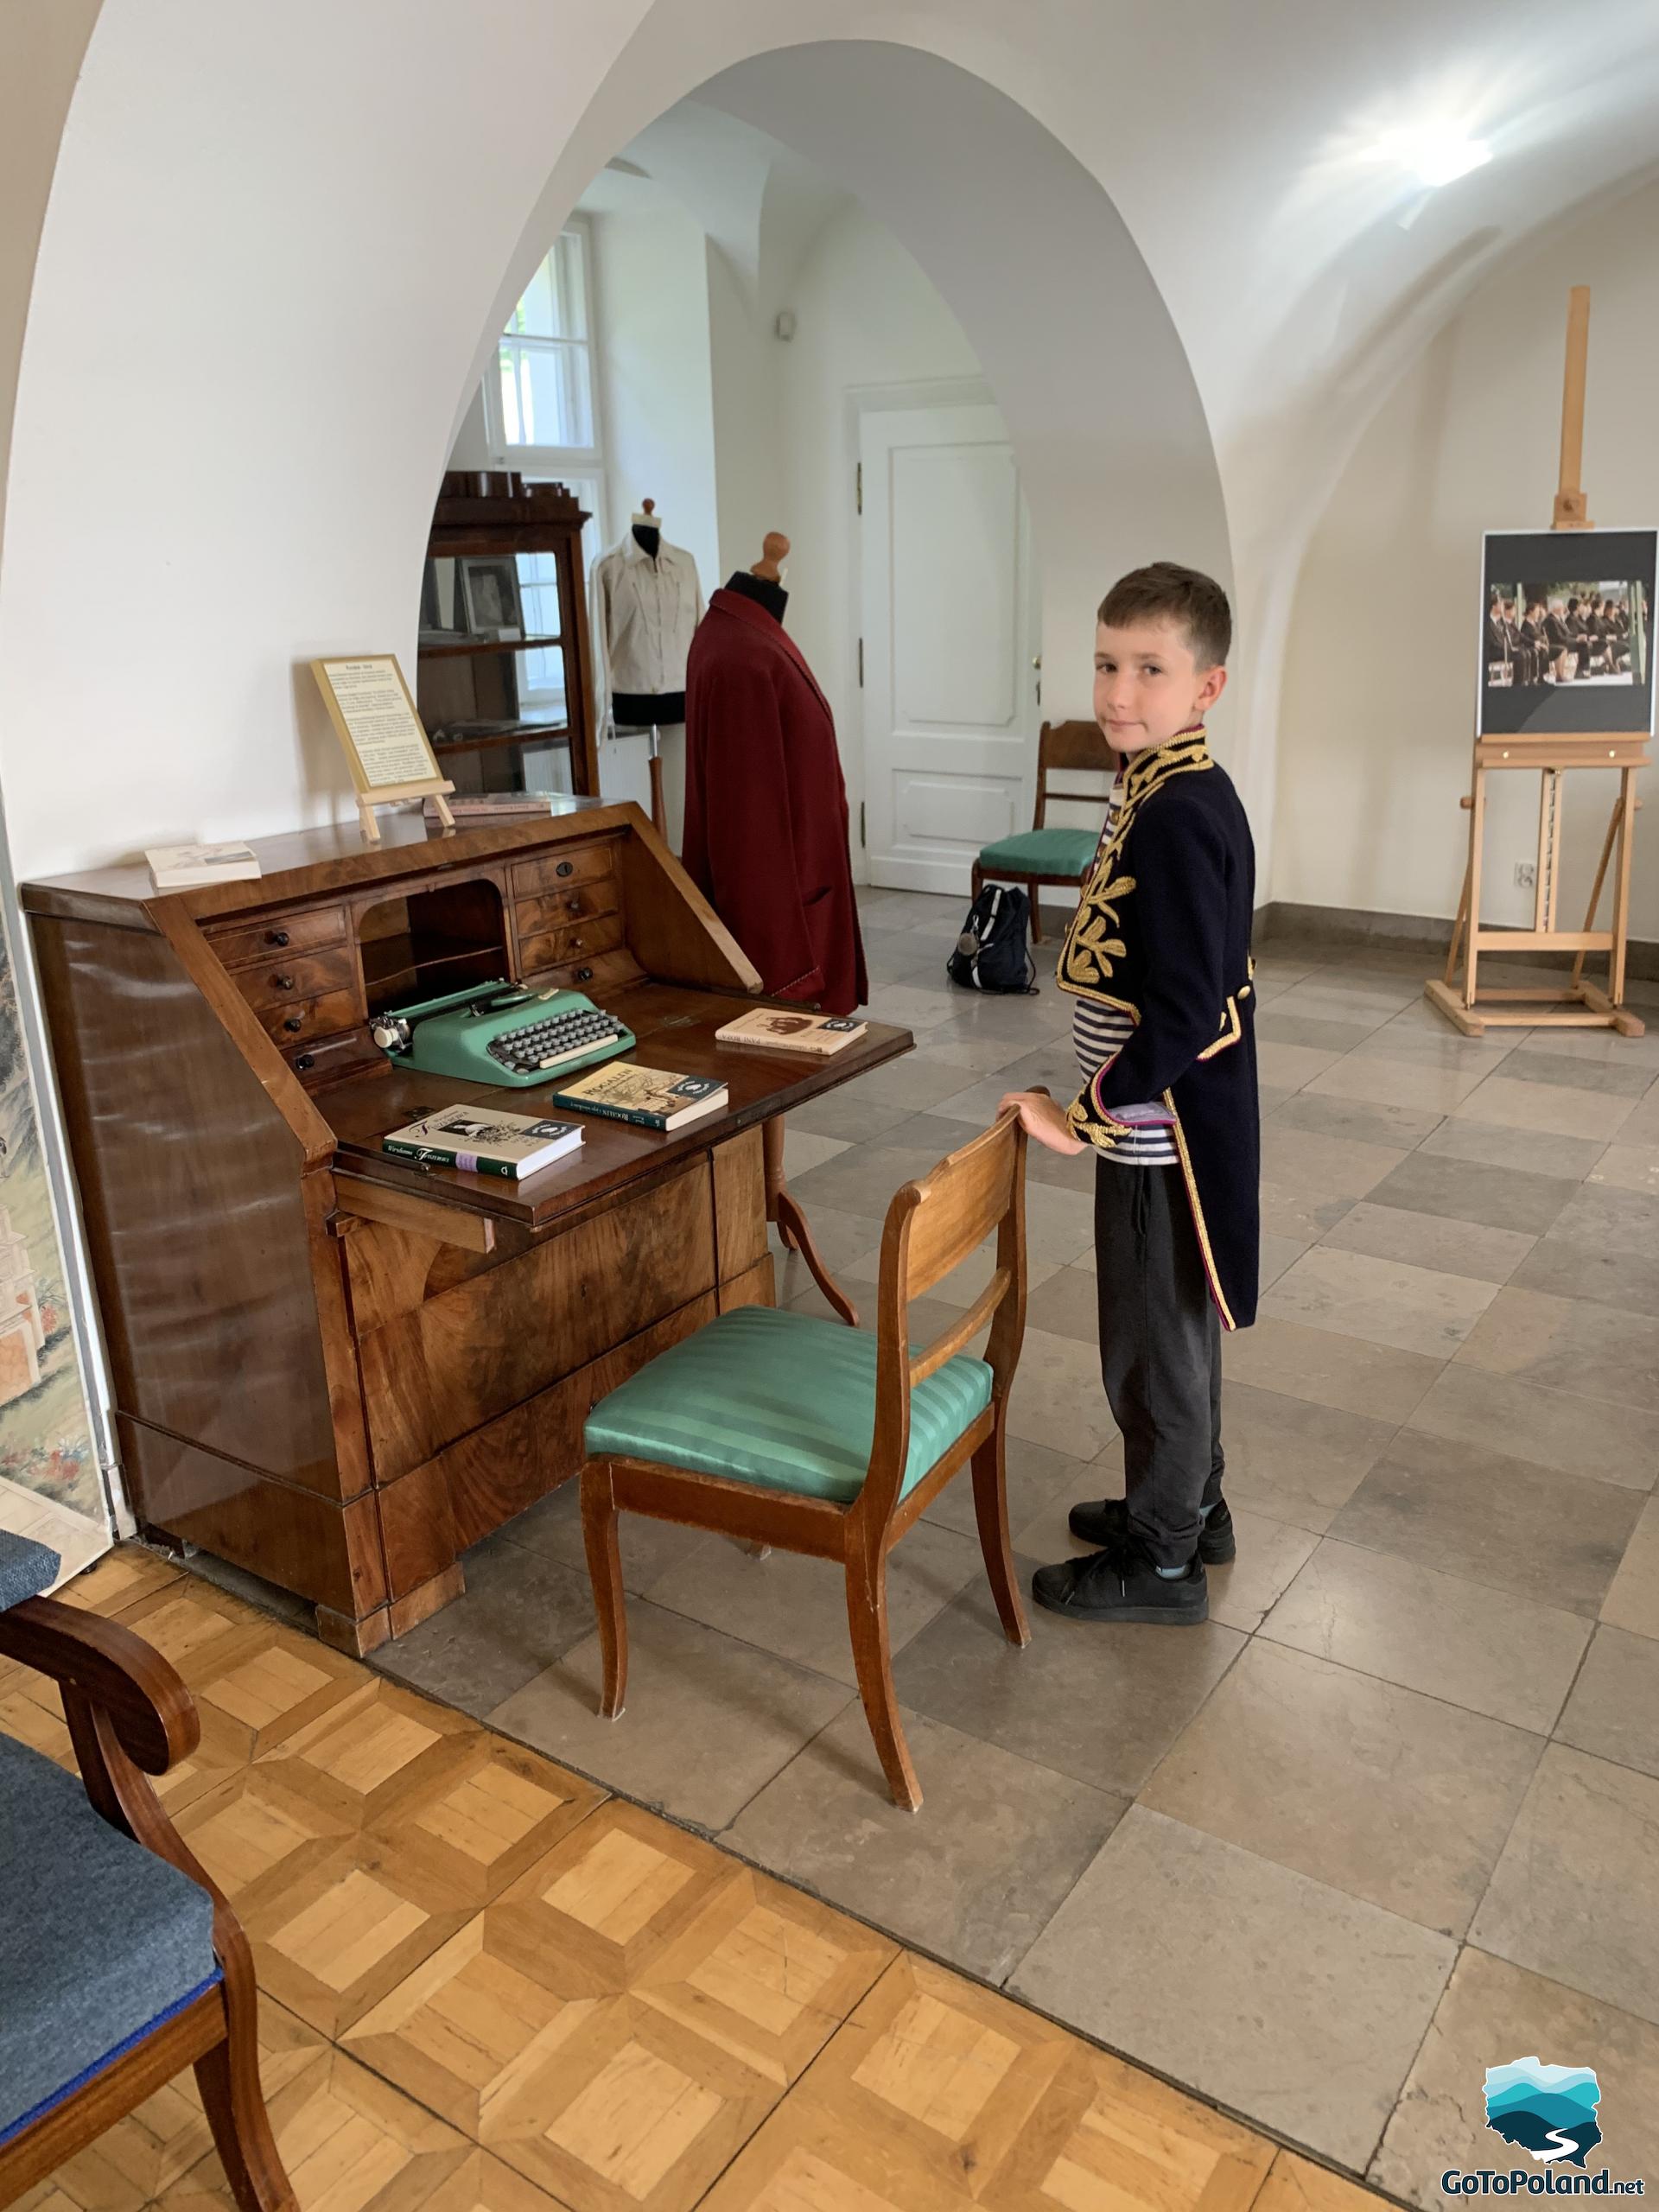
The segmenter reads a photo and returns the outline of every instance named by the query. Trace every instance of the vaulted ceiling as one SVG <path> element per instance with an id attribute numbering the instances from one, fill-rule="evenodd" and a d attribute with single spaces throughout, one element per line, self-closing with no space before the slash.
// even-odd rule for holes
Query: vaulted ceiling
<path id="1" fill-rule="evenodd" d="M 279 10 L 200 0 L 102 0 L 59 139 L 73 69 L 34 65 L 32 32 L 92 20 L 95 0 L 22 0 L 0 13 L 0 121 L 9 213 L 29 234 L 0 257 L 0 416 L 17 331 L 23 334 L 0 577 L 0 766 L 14 843 L 32 864 L 63 852 L 60 785 L 11 733 L 53 721 L 128 730 L 133 762 L 177 779 L 180 820 L 287 821 L 307 745 L 275 670 L 324 646 L 404 636 L 432 482 L 493 334 L 553 230 L 604 162 L 687 96 L 721 105 L 812 158 L 838 186 L 873 194 L 993 362 L 1022 336 L 1028 390 L 1055 395 L 1019 429 L 1049 474 L 1139 472 L 1136 497 L 1217 492 L 1261 674 L 1240 739 L 1270 785 L 1276 638 L 1306 534 L 1355 435 L 1402 367 L 1499 260 L 1562 218 L 1653 173 L 1659 115 L 1659 10 L 1642 0 L 1569 10 L 1554 0 L 502 0 L 483 14 L 437 0 L 286 0 Z M 188 575 L 210 645 L 200 697 L 179 698 L 166 628 L 131 591 L 135 575 Z M 988 341 L 963 312 L 961 276 L 977 232 L 1017 278 L 1017 311 Z M 1430 191 L 1415 167 L 1459 137 L 1484 142 L 1486 163 Z M 1141 432 L 1141 451 L 1109 460 L 1078 442 L 1116 418 Z M 111 840 L 137 786 L 118 773 L 106 791 Z"/>

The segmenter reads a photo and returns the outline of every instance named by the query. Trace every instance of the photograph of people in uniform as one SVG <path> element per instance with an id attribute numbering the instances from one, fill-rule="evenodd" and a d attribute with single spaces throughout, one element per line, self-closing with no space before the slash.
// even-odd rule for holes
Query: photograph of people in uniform
<path id="1" fill-rule="evenodd" d="M 1480 727 L 1483 734 L 1651 730 L 1653 711 L 1652 629 L 1656 534 L 1650 531 L 1588 531 L 1488 535 L 1481 608 Z"/>

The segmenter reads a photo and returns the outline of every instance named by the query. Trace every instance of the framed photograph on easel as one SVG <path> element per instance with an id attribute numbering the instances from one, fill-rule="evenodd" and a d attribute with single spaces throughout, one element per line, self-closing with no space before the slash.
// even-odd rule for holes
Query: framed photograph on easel
<path id="1" fill-rule="evenodd" d="M 309 664 L 352 774 L 364 837 L 369 843 L 380 842 L 376 806 L 416 798 L 434 797 L 441 819 L 448 829 L 454 826 L 446 798 L 455 787 L 442 773 L 395 655 L 365 655 L 312 660 Z"/>
<path id="2" fill-rule="evenodd" d="M 1652 631 L 1659 531 L 1584 529 L 1571 531 L 1491 532 L 1484 540 L 1478 700 L 1479 736 L 1555 737 L 1654 730 L 1655 694 Z"/>
<path id="3" fill-rule="evenodd" d="M 1488 1027 L 1608 1029 L 1624 1038 L 1643 1035 L 1644 1021 L 1625 1001 L 1637 776 L 1648 764 L 1656 709 L 1652 630 L 1658 533 L 1595 529 L 1581 480 L 1590 306 L 1589 287 L 1573 286 L 1568 296 L 1558 486 L 1549 531 L 1488 534 L 1484 541 L 1471 787 L 1461 804 L 1469 815 L 1468 860 L 1443 973 L 1425 983 L 1425 996 L 1461 1034 L 1479 1037 Z M 1488 924 L 1483 918 L 1484 851 L 1489 778 L 1518 772 L 1539 775 L 1538 854 L 1532 871 L 1533 914 L 1528 925 Z M 1618 781 L 1580 928 L 1562 917 L 1561 886 L 1567 781 L 1585 769 Z M 1566 981 L 1547 969 L 1527 980 L 1480 982 L 1480 958 L 1573 957 Z M 1607 956 L 1605 984 L 1586 974 L 1588 957 Z M 1609 925 L 1598 927 L 1600 900 L 1611 887 Z"/>

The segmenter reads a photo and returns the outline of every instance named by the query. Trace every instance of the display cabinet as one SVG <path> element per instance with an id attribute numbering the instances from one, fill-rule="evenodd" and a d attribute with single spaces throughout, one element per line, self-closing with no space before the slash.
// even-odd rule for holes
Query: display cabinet
<path id="1" fill-rule="evenodd" d="M 417 657 L 416 700 L 435 754 L 459 793 L 531 791 L 596 796 L 600 786 L 593 719 L 592 667 L 581 546 L 586 515 L 567 487 L 504 472 L 451 472 L 445 475 L 433 521 L 423 575 Z"/>

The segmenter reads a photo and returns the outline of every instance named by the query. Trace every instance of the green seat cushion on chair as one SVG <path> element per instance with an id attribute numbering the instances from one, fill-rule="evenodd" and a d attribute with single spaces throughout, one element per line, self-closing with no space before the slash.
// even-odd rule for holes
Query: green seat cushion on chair
<path id="1" fill-rule="evenodd" d="M 979 866 L 987 874 L 1078 876 L 1091 864 L 1098 842 L 1097 832 L 1084 830 L 1046 828 L 1019 834 L 982 848 L 978 856 Z"/>
<path id="2" fill-rule="evenodd" d="M 746 1306 L 727 1313 L 659 1356 L 593 1408 L 585 1427 L 588 1457 L 630 1457 L 844 1503 L 856 1498 L 866 1476 L 874 1433 L 877 1340 L 873 1333 L 823 1319 L 767 1307 Z M 993 1377 L 988 1364 L 961 1353 L 912 1390 L 910 1444 L 900 1494 L 909 1491 L 990 1402 Z"/>

